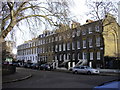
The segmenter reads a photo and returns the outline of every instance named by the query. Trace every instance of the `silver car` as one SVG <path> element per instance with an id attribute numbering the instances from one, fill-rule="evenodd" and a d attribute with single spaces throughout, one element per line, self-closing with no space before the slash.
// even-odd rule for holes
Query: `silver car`
<path id="1" fill-rule="evenodd" d="M 88 75 L 93 74 L 99 74 L 100 73 L 99 70 L 91 68 L 92 67 L 84 66 L 75 66 L 77 67 L 73 67 L 72 72 L 75 73 L 81 73 L 90 74 Z"/>

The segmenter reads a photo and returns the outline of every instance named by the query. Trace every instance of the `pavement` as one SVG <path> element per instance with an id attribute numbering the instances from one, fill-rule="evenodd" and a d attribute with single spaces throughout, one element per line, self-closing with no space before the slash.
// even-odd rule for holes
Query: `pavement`
<path id="1" fill-rule="evenodd" d="M 18 69 L 17 69 L 15 73 L 13 74 L 2 76 L 2 83 L 5 84 L 3 83 L 8 83 L 20 81 L 27 79 L 33 76 L 32 75 L 30 72 L 23 71 L 25 72 L 23 74 L 22 70 Z"/>
<path id="2" fill-rule="evenodd" d="M 33 74 L 26 72 L 23 73 L 23 71 L 22 73 L 20 69 L 17 69 L 16 73 L 10 75 L 2 76 L 2 83 L 5 84 L 3 83 L 8 83 L 20 81 L 27 79 L 33 76 L 31 75 Z M 116 76 L 120 75 L 120 70 L 116 70 L 106 69 L 100 69 L 100 75 L 115 75 Z M 72 72 L 64 68 L 58 68 L 53 71 L 56 71 L 61 72 L 72 73 Z"/>

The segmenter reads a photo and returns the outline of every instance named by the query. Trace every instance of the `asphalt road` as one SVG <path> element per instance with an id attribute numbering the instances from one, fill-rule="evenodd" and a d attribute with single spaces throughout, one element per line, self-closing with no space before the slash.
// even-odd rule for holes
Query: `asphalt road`
<path id="1" fill-rule="evenodd" d="M 3 84 L 2 88 L 92 88 L 103 83 L 104 82 L 105 82 L 109 81 L 114 80 L 119 78 L 116 76 L 108 76 L 92 75 L 86 75 L 67 73 L 63 72 L 51 71 L 42 71 L 38 70 L 26 69 L 21 68 L 18 70 L 21 70 L 21 73 L 31 73 L 34 75 L 30 78 L 22 81 L 9 83 Z"/>

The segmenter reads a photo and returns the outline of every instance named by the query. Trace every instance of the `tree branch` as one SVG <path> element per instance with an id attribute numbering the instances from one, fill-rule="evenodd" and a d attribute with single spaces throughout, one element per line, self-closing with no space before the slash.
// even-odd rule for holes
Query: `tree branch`
<path id="1" fill-rule="evenodd" d="M 16 21 L 18 22 L 24 19 L 32 17 L 42 17 L 48 20 L 50 20 L 47 16 L 41 15 L 28 15 L 30 16 L 26 16 L 19 19 Z"/>

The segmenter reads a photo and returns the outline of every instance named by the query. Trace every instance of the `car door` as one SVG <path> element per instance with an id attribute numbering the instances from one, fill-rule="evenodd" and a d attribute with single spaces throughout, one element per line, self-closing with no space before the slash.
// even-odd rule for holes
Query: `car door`
<path id="1" fill-rule="evenodd" d="M 85 73 L 85 71 L 86 71 L 84 66 L 81 66 L 79 72 L 81 73 Z"/>

